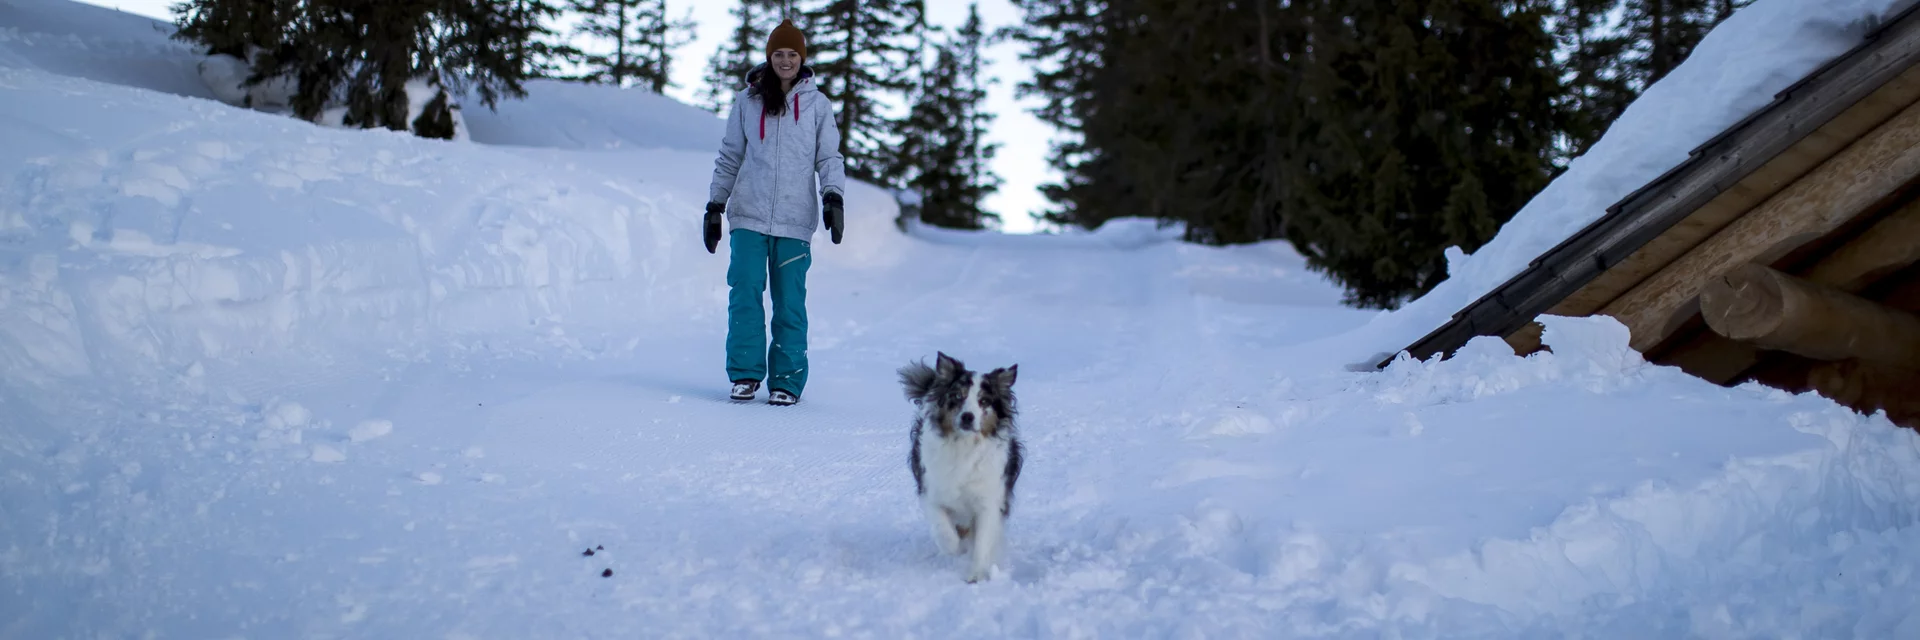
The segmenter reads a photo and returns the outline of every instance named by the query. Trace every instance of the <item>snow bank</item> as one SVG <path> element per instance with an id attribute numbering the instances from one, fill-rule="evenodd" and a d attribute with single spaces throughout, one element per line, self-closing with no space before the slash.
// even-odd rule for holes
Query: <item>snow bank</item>
<path id="1" fill-rule="evenodd" d="M 624 150 L 669 149 L 711 153 L 718 149 L 725 121 L 714 114 L 643 89 L 585 85 L 549 80 L 536 80 L 525 83 L 531 97 L 526 100 L 502 100 L 495 111 L 486 108 L 470 95 L 464 115 L 472 130 L 473 141 L 484 144 L 522 146 L 582 150 Z"/>
<path id="2" fill-rule="evenodd" d="M 1257 410 L 1233 409 L 1192 421 L 1191 440 L 1215 444 L 1203 465 L 1174 465 L 1168 488 L 1207 480 L 1206 491 L 1183 492 L 1180 501 L 1194 504 L 1194 537 L 1166 539 L 1159 553 L 1209 558 L 1283 588 L 1296 603 L 1323 605 L 1364 635 L 1585 637 L 1909 637 L 1920 627 L 1920 435 L 1812 395 L 1791 395 L 1755 385 L 1726 390 L 1645 362 L 1628 345 L 1628 330 L 1612 318 L 1546 318 L 1546 341 L 1554 350 L 1519 358 L 1498 338 L 1476 338 L 1449 360 L 1398 360 L 1383 371 L 1342 386 L 1288 381 Z M 1393 471 L 1360 487 L 1337 470 L 1352 466 Z M 1336 503 L 1339 495 L 1365 495 L 1369 501 Z"/>
<path id="3" fill-rule="evenodd" d="M 1071 228 L 1058 234 L 1011 235 L 985 230 L 978 231 L 947 229 L 928 225 L 916 219 L 906 221 L 905 225 L 909 235 L 931 243 L 960 246 L 1029 247 L 1052 249 L 1134 249 L 1179 241 L 1185 232 L 1181 224 L 1165 224 L 1152 218 L 1123 217 L 1111 220 L 1094 230 Z"/>
<path id="4" fill-rule="evenodd" d="M 0 4 L 0 65 L 19 68 L 35 68 L 57 74 L 185 96 L 213 99 L 214 94 L 199 78 L 198 59 L 185 43 L 171 40 L 172 26 L 151 19 L 106 8 L 61 0 L 13 0 Z"/>
<path id="5" fill-rule="evenodd" d="M 1346 361 L 1397 352 L 1447 321 L 1455 312 L 1518 274 L 1535 258 L 1605 214 L 1607 207 L 1686 160 L 1690 151 L 1769 102 L 1779 92 L 1828 61 L 1856 46 L 1868 30 L 1910 4 L 1911 0 L 1760 0 L 1736 13 L 1706 36 L 1686 61 L 1630 105 L 1599 141 L 1504 225 L 1496 237 L 1471 256 L 1448 249 L 1448 277 L 1431 292 L 1397 310 L 1380 314 L 1367 326 L 1346 337 Z"/>

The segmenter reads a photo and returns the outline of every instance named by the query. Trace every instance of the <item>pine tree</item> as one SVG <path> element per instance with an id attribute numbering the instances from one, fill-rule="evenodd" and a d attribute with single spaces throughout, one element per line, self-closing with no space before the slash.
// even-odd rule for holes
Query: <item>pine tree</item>
<path id="1" fill-rule="evenodd" d="M 501 95 L 525 96 L 522 84 L 531 67 L 528 44 L 541 29 L 538 15 L 513 0 L 279 0 L 268 2 L 194 0 L 173 7 L 183 27 L 176 37 L 208 47 L 210 52 L 235 54 L 246 60 L 248 47 L 254 50 L 251 84 L 281 76 L 296 79 L 298 88 L 291 105 L 297 117 L 316 121 L 330 107 L 344 107 L 343 124 L 360 127 L 383 127 L 445 137 L 452 133 L 445 97 L 434 100 L 439 112 L 422 114 L 428 127 L 409 121 L 414 99 L 408 86 L 478 91 L 483 104 L 493 108 Z"/>
<path id="2" fill-rule="evenodd" d="M 1562 103 L 1570 118 L 1562 143 L 1563 157 L 1570 158 L 1583 154 L 1638 95 L 1634 72 L 1623 57 L 1631 44 L 1631 38 L 1610 21 L 1622 0 L 1561 0 L 1556 10 L 1554 33 L 1561 50 L 1563 80 L 1567 88 Z"/>
<path id="3" fill-rule="evenodd" d="M 1682 64 L 1705 34 L 1752 0 L 1557 0 L 1555 37 L 1559 40 L 1565 71 L 1562 78 L 1569 88 L 1567 104 L 1574 114 L 1564 144 L 1567 157 L 1582 154 L 1645 89 Z"/>
<path id="4" fill-rule="evenodd" d="M 917 37 L 916 29 L 924 28 L 925 0 L 823 0 L 818 5 L 802 12 L 800 21 L 808 36 L 807 64 L 814 69 L 819 89 L 834 102 L 848 178 L 887 185 L 888 154 L 886 149 L 897 141 L 892 132 L 897 123 L 883 110 L 881 99 L 890 94 L 898 96 L 909 92 L 915 84 L 909 73 Z"/>
<path id="5" fill-rule="evenodd" d="M 1698 43 L 1713 28 L 1752 0 L 1624 0 L 1622 8 L 1624 12 L 1624 29 L 1635 46 L 1627 52 L 1626 59 L 1643 88 L 1661 79 L 1687 58 Z"/>
<path id="6" fill-rule="evenodd" d="M 930 39 L 945 32 L 941 27 L 928 26 L 917 33 L 916 54 L 906 74 L 915 82 L 905 96 L 909 108 L 904 117 L 896 122 L 893 131 L 896 140 L 887 149 L 886 165 L 882 175 L 885 183 L 911 186 L 927 167 L 937 165 L 931 155 L 933 143 L 941 128 L 948 124 L 938 98 L 942 91 L 940 79 L 936 77 L 942 67 L 941 53 L 946 49 Z"/>
<path id="7" fill-rule="evenodd" d="M 187 0 L 171 5 L 170 10 L 176 17 L 176 38 L 204 46 L 210 55 L 229 55 L 242 60 L 250 60 L 254 50 L 279 48 L 286 44 L 292 22 L 300 15 L 302 0 Z"/>
<path id="8" fill-rule="evenodd" d="M 1122 0 L 1010 0 L 1023 16 L 1023 24 L 1003 29 L 997 36 L 1027 45 L 1019 57 L 1033 69 L 1033 77 L 1015 86 L 1018 97 L 1038 97 L 1044 102 L 1034 115 L 1064 135 L 1050 143 L 1048 162 L 1064 176 L 1060 184 L 1042 185 L 1041 192 L 1056 206 L 1038 215 L 1044 222 L 1093 228 L 1123 212 L 1099 207 L 1093 200 L 1106 196 L 1121 197 L 1122 184 L 1095 185 L 1103 159 L 1094 143 L 1088 141 L 1088 121 L 1099 117 L 1100 87 L 1113 84 L 1102 81 L 1112 68 L 1104 63 L 1112 38 L 1113 25 L 1122 21 L 1119 8 L 1110 6 L 1128 1 Z"/>
<path id="9" fill-rule="evenodd" d="M 932 225 L 951 228 L 980 229 L 999 217 L 982 209 L 984 199 L 999 188 L 1000 180 L 988 166 L 998 147 L 984 139 L 993 116 L 983 109 L 986 82 L 981 80 L 985 36 L 975 3 L 970 8 L 969 17 L 951 41 L 939 44 L 933 64 L 925 70 L 925 81 L 905 126 L 909 152 L 901 158 L 906 185 L 921 196 L 920 220 Z"/>
<path id="10" fill-rule="evenodd" d="M 985 108 L 987 88 L 996 81 L 985 75 L 984 51 L 987 39 L 976 1 L 969 6 L 969 17 L 958 32 L 959 41 L 954 44 L 959 76 L 956 103 L 960 108 L 955 129 L 960 139 L 947 141 L 960 149 L 962 186 L 956 193 L 957 209 L 975 216 L 980 221 L 992 220 L 998 223 L 999 215 L 983 210 L 984 199 L 998 191 L 1003 181 L 992 169 L 991 163 L 998 153 L 999 145 L 988 141 L 987 137 L 996 116 Z"/>
<path id="11" fill-rule="evenodd" d="M 709 59 L 699 102 L 713 112 L 723 114 L 729 109 L 734 95 L 745 87 L 744 76 L 755 65 L 765 60 L 765 45 L 768 35 L 777 23 L 777 12 L 769 0 L 739 0 L 731 12 L 737 23 L 728 40 Z"/>
<path id="12" fill-rule="evenodd" d="M 579 34 L 601 40 L 612 51 L 585 55 L 585 63 L 591 70 L 583 79 L 592 82 L 626 86 L 631 81 L 643 83 L 658 94 L 671 85 L 672 51 L 690 42 L 695 25 L 690 15 L 680 20 L 669 19 L 665 0 L 571 0 L 574 10 L 582 16 Z"/>
<path id="13" fill-rule="evenodd" d="M 1550 59 L 1555 43 L 1545 29 L 1544 12 L 1522 0 L 1428 0 L 1387 5 L 1366 0 L 1311 0 L 1297 3 L 1310 17 L 1309 49 L 1303 57 L 1300 99 L 1308 106 L 1293 138 L 1296 157 L 1283 206 L 1288 212 L 1287 239 L 1308 258 L 1309 264 L 1346 285 L 1350 304 L 1390 308 L 1429 289 L 1447 276 L 1442 250 L 1455 246 L 1472 253 L 1553 177 L 1553 140 L 1564 128 L 1558 98 L 1562 90 Z"/>
<path id="14" fill-rule="evenodd" d="M 566 78 L 565 68 L 584 62 L 584 52 L 574 46 L 557 31 L 550 26 L 551 22 L 565 14 L 565 7 L 546 0 L 515 0 L 512 7 L 514 20 L 533 25 L 531 36 L 520 44 L 515 56 L 523 61 L 526 75 L 531 78 Z"/>

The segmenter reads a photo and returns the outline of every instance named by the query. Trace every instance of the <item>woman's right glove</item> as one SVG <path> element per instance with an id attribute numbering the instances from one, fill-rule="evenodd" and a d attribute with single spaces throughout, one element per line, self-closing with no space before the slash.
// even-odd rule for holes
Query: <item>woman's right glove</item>
<path id="1" fill-rule="evenodd" d="M 705 245 L 710 254 L 716 252 L 717 245 L 722 235 L 722 215 L 725 209 L 724 203 L 710 202 L 707 206 L 703 227 Z"/>
<path id="2" fill-rule="evenodd" d="M 837 192 L 827 192 L 823 198 L 823 215 L 825 223 L 831 233 L 831 241 L 835 244 L 841 243 L 844 225 L 844 210 L 842 196 Z"/>

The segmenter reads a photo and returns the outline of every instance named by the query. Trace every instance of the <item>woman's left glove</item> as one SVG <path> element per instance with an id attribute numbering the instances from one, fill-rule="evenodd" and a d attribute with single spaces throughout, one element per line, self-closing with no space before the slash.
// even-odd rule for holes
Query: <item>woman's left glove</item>
<path id="1" fill-rule="evenodd" d="M 707 205 L 703 228 L 704 242 L 710 254 L 715 252 L 722 233 L 721 222 L 725 207 L 724 203 L 712 202 Z"/>
<path id="2" fill-rule="evenodd" d="M 831 234 L 831 241 L 835 244 L 840 244 L 842 239 L 844 224 L 844 209 L 841 195 L 836 192 L 827 192 L 823 198 L 823 215 L 824 221 Z"/>

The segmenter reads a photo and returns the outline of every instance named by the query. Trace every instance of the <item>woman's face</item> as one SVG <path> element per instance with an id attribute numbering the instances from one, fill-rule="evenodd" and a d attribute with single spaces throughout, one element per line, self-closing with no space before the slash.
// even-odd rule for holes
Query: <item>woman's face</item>
<path id="1" fill-rule="evenodd" d="M 773 52 L 770 58 L 770 64 L 777 76 L 784 82 L 791 82 L 797 77 L 801 64 L 801 55 L 792 48 L 781 48 Z"/>

